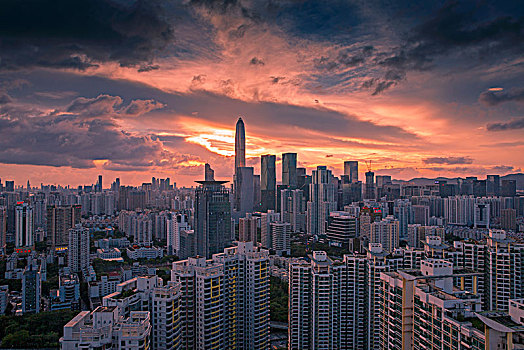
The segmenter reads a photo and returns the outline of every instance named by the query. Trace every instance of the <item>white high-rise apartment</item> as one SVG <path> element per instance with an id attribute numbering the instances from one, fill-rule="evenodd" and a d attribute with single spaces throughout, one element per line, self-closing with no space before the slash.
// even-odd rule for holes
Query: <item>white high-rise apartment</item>
<path id="1" fill-rule="evenodd" d="M 485 287 L 486 296 L 484 308 L 488 310 L 500 310 L 507 311 L 509 306 L 509 299 L 524 298 L 522 268 L 523 264 L 524 248 L 524 244 L 518 244 L 514 239 L 507 237 L 506 232 L 502 230 L 497 230 L 491 229 L 487 238 L 486 266 L 485 264 L 486 274 Z"/>
<path id="2" fill-rule="evenodd" d="M 261 213 L 261 241 L 262 247 L 269 249 L 272 245 L 271 238 L 271 229 L 270 224 L 273 222 L 277 222 L 281 221 L 280 213 L 278 213 L 272 210 L 268 210 L 267 213 Z"/>
<path id="3" fill-rule="evenodd" d="M 69 230 L 68 260 L 68 265 L 70 272 L 79 273 L 87 273 L 90 261 L 90 254 L 89 233 L 89 229 L 82 227 L 79 223 L 75 227 Z"/>
<path id="4" fill-rule="evenodd" d="M 121 283 L 117 285 L 117 291 L 104 297 L 103 300 L 103 305 L 107 307 L 118 307 L 119 315 L 126 318 L 130 316 L 130 310 L 138 310 L 149 313 L 151 320 L 151 347 L 156 350 L 167 349 L 179 350 L 184 349 L 181 344 L 181 339 L 180 335 L 181 331 L 180 302 L 181 295 L 180 284 L 171 282 L 166 286 L 162 286 L 162 279 L 157 276 L 139 276 Z"/>
<path id="5" fill-rule="evenodd" d="M 384 250 L 391 252 L 396 248 L 399 247 L 399 221 L 395 219 L 391 216 L 387 216 L 386 218 L 380 221 L 373 222 L 371 225 L 371 236 L 370 243 L 380 243 Z"/>
<path id="6" fill-rule="evenodd" d="M 291 253 L 291 224 L 289 223 L 278 222 L 274 222 L 270 224 L 271 228 L 272 246 L 271 248 L 276 251 L 276 255 L 281 255 L 284 253 L 289 256 Z"/>
<path id="7" fill-rule="evenodd" d="M 170 217 L 167 221 L 167 247 L 169 255 L 178 255 L 181 249 L 180 244 L 180 232 L 183 230 L 188 230 L 190 229 L 187 217 L 185 214 L 170 213 L 169 217 Z"/>
<path id="8" fill-rule="evenodd" d="M 244 242 L 251 241 L 255 246 L 257 242 L 257 229 L 259 218 L 254 216 L 250 213 L 246 213 L 246 217 L 239 219 L 239 241 Z"/>
<path id="9" fill-rule="evenodd" d="M 379 342 L 377 349 L 410 349 L 484 349 L 485 338 L 484 332 L 473 327 L 468 320 L 476 317 L 476 313 L 481 310 L 481 300 L 480 296 L 460 290 L 453 286 L 453 279 L 461 279 L 461 274 L 454 272 L 452 263 L 442 259 L 427 259 L 422 261 L 420 270 L 401 270 L 397 272 L 384 272 L 380 274 L 381 282 L 379 311 L 380 315 Z"/>
<path id="10" fill-rule="evenodd" d="M 295 350 L 302 349 L 361 349 L 366 348 L 367 333 L 366 324 L 367 311 L 365 293 L 366 258 L 362 256 L 354 256 L 346 255 L 342 261 L 332 261 L 323 251 L 315 251 L 310 257 L 310 262 L 303 259 L 294 260 L 290 265 L 289 270 L 290 295 L 289 304 L 289 349 Z"/>
<path id="11" fill-rule="evenodd" d="M 209 261 L 202 257 L 197 257 L 182 261 L 174 262 L 171 277 L 172 281 L 180 283 L 181 289 L 181 301 L 182 347 L 190 349 L 244 349 L 265 350 L 270 348 L 269 337 L 269 254 L 267 250 L 257 248 L 250 242 L 239 242 L 236 247 L 226 248 L 223 253 L 214 255 Z"/>

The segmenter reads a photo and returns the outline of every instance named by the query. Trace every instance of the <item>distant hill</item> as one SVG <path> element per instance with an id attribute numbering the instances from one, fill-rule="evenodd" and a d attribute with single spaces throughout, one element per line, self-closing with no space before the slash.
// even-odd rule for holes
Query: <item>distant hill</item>
<path id="1" fill-rule="evenodd" d="M 392 180 L 393 183 L 401 184 L 410 183 L 416 185 L 421 185 L 421 186 L 434 184 L 436 180 L 437 181 L 447 181 L 448 183 L 455 184 L 457 183 L 458 178 L 436 177 L 438 178 L 414 178 L 410 180 Z M 517 190 L 524 190 L 524 173 L 519 173 L 517 174 L 510 174 L 503 176 L 501 176 L 501 180 L 516 180 Z M 478 177 L 481 179 L 483 178 Z"/>

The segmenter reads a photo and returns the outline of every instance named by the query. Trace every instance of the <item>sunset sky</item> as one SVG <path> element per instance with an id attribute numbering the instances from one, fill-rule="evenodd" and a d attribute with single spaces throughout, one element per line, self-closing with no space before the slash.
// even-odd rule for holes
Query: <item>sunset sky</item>
<path id="1" fill-rule="evenodd" d="M 209 162 L 219 179 L 229 179 L 233 173 L 234 130 L 237 117 L 242 116 L 246 125 L 248 164 L 260 170 L 259 155 L 298 152 L 299 165 L 310 169 L 327 164 L 338 176 L 344 160 L 359 160 L 362 174 L 366 170 L 364 160 L 371 160 L 374 173 L 399 179 L 442 176 L 480 176 L 522 172 L 524 167 L 524 6 L 521 1 L 325 1 L 280 0 L 266 1 L 146 1 L 103 0 L 81 1 L 31 1 L 1 0 L 0 23 L 0 179 L 25 184 L 56 183 L 74 185 L 95 183 L 97 174 L 104 175 L 105 187 L 118 176 L 123 184 L 139 184 L 153 177 L 169 177 L 179 185 L 191 185 L 203 176 L 203 164 Z"/>

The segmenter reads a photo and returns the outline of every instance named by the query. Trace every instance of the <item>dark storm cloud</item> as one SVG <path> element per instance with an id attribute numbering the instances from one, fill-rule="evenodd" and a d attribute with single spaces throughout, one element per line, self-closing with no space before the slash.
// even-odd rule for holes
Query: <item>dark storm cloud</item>
<path id="1" fill-rule="evenodd" d="M 361 65 L 366 62 L 367 59 L 372 56 L 372 55 L 375 50 L 373 46 L 365 46 L 355 54 L 353 54 L 353 50 L 344 50 L 338 51 L 337 56 L 333 58 L 326 57 L 322 57 L 314 60 L 316 67 L 320 69 L 325 69 L 329 71 L 336 69 L 344 69 L 350 67 L 355 67 Z"/>
<path id="2" fill-rule="evenodd" d="M 77 98 L 67 108 L 65 113 L 56 110 L 52 113 L 45 113 L 9 106 L 0 107 L 0 163 L 60 166 L 70 166 L 76 168 L 87 168 L 94 167 L 93 160 L 108 159 L 111 165 L 120 168 L 134 169 L 175 163 L 177 156 L 163 149 L 163 144 L 147 135 L 135 135 L 123 130 L 111 115 L 115 114 L 115 106 L 122 104 L 122 99 L 117 96 L 101 95 L 96 98 Z M 151 101 L 135 100 L 130 103 L 122 113 L 131 114 L 145 113 L 157 105 Z"/>
<path id="3" fill-rule="evenodd" d="M 148 65 L 160 50 L 164 49 L 173 38 L 173 26 L 163 14 L 163 2 L 156 0 L 140 0 L 128 2 L 105 0 L 61 0 L 49 1 L 41 0 L 29 1 L 5 0 L 1 2 L 0 21 L 0 69 L 17 69 L 31 67 L 72 68 L 83 70 L 95 66 L 99 62 L 114 61 L 125 67 L 140 65 L 142 70 L 155 66 Z"/>
<path id="4" fill-rule="evenodd" d="M 450 165 L 455 164 L 472 164 L 474 160 L 468 157 L 431 157 L 429 158 L 423 159 L 424 164 L 446 164 Z"/>
<path id="5" fill-rule="evenodd" d="M 383 52 L 376 56 L 376 63 L 381 66 L 394 69 L 398 74 L 394 76 L 385 77 L 385 81 L 396 82 L 403 80 L 406 72 L 411 70 L 420 71 L 430 70 L 437 65 L 436 58 L 441 57 L 455 57 L 461 59 L 467 59 L 469 67 L 484 63 L 491 64 L 510 57 L 517 57 L 524 54 L 524 47 L 522 43 L 524 39 L 524 18 L 521 13 L 511 13 L 493 18 L 481 13 L 481 7 L 475 7 L 474 3 L 452 1 L 444 4 L 433 16 L 411 29 L 408 33 L 408 39 L 400 46 L 390 52 Z"/>
<path id="6" fill-rule="evenodd" d="M 66 108 L 66 112 L 71 113 L 80 113 L 84 116 L 92 117 L 105 116 L 115 116 L 119 115 L 124 116 L 137 116 L 154 110 L 163 108 L 166 105 L 154 100 L 143 100 L 137 99 L 132 101 L 126 106 L 122 106 L 123 102 L 122 97 L 102 94 L 95 98 L 89 98 L 81 97 L 77 98 Z"/>
<path id="7" fill-rule="evenodd" d="M 514 89 L 506 91 L 486 91 L 482 93 L 479 97 L 479 101 L 484 104 L 488 106 L 495 106 L 505 102 L 515 101 L 518 102 L 524 102 L 524 88 L 519 89 Z"/>
<path id="8" fill-rule="evenodd" d="M 502 131 L 511 130 L 524 129 L 524 117 L 520 117 L 522 118 L 516 118 L 506 122 L 490 123 L 486 125 L 486 129 L 489 131 Z"/>

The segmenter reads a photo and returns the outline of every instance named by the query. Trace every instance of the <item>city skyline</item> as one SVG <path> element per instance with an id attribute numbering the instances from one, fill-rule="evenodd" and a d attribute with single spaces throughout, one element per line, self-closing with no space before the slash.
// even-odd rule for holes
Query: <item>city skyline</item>
<path id="1" fill-rule="evenodd" d="M 1 15 L 0 112 L 0 175 L 16 182 L 82 184 L 99 174 L 109 179 L 119 177 L 128 184 L 140 184 L 153 176 L 174 178 L 178 184 L 189 185 L 207 162 L 215 168 L 217 178 L 231 178 L 234 161 L 234 122 L 241 114 L 246 125 L 246 166 L 253 166 L 258 174 L 258 157 L 264 154 L 299 153 L 298 165 L 311 170 L 322 164 L 339 174 L 343 160 L 372 161 L 375 175 L 390 175 L 394 178 L 477 176 L 522 172 L 524 167 L 522 65 L 522 7 L 515 1 L 489 2 L 477 6 L 474 2 L 428 2 L 415 7 L 403 2 L 336 2 L 327 7 L 315 1 L 288 2 L 282 1 L 269 5 L 261 1 L 163 3 L 145 1 L 116 6 L 112 0 L 85 3 L 38 2 L 27 10 L 8 0 Z M 147 26 L 139 21 L 143 13 L 147 18 Z M 79 18 L 79 13 L 101 15 Z M 51 37 L 42 41 L 42 32 Z"/>

